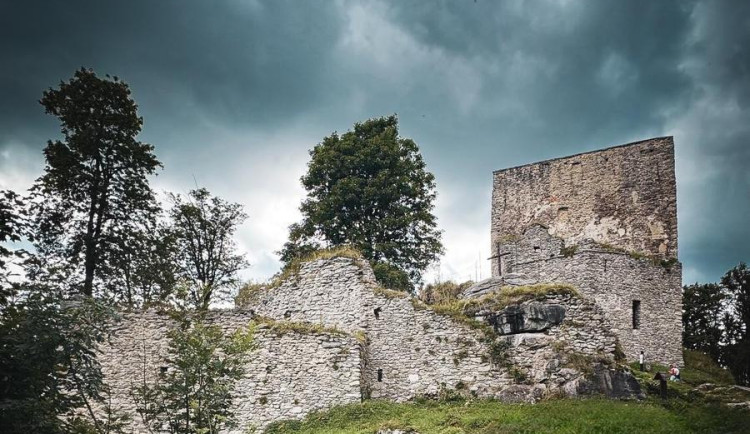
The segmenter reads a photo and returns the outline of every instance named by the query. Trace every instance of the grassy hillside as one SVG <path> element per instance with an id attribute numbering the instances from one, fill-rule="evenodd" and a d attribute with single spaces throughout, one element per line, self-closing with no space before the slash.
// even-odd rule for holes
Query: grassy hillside
<path id="1" fill-rule="evenodd" d="M 439 433 L 450 434 L 467 433 L 486 434 L 519 433 L 750 433 L 750 412 L 714 405 L 668 406 L 647 402 L 626 402 L 597 399 L 585 400 L 553 400 L 532 405 L 510 404 L 482 400 L 466 402 L 425 402 L 406 404 L 398 404 L 376 401 L 336 408 L 329 412 L 314 414 L 301 422 L 285 422 L 277 424 L 268 429 L 266 433 L 347 434 L 353 433 L 374 434 L 378 428 L 412 428 L 423 434 Z"/>
<path id="2" fill-rule="evenodd" d="M 444 402 L 426 401 L 404 404 L 374 401 L 337 408 L 327 412 L 311 414 L 303 421 L 287 421 L 272 425 L 266 432 L 270 434 L 295 433 L 318 434 L 372 434 L 381 428 L 413 429 L 423 434 L 439 434 L 565 433 L 750 433 L 750 411 L 726 407 L 725 402 L 750 401 L 750 394 L 732 386 L 732 376 L 703 354 L 685 350 L 684 357 L 686 366 L 682 371 L 683 383 L 669 383 L 669 400 L 663 402 L 658 396 L 658 383 L 652 381 L 653 373 L 634 372 L 649 397 L 643 402 L 597 399 L 577 400 L 571 399 L 551 400 L 532 405 L 524 404 L 506 404 L 490 400 L 454 401 Z M 717 387 L 697 389 L 702 383 L 713 383 Z M 661 366 L 653 366 L 652 371 L 667 370 Z"/>

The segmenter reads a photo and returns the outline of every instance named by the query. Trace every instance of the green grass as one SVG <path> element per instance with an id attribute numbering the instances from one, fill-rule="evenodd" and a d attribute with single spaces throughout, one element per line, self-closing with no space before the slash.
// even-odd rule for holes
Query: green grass
<path id="1" fill-rule="evenodd" d="M 270 434 L 293 433 L 320 434 L 372 434 L 381 428 L 412 428 L 423 434 L 442 434 L 475 433 L 480 434 L 525 433 L 750 433 L 750 412 L 713 405 L 706 405 L 674 408 L 651 402 L 628 402 L 597 399 L 584 400 L 551 400 L 532 405 L 503 403 L 485 400 L 446 402 L 423 402 L 404 404 L 374 401 L 340 407 L 327 412 L 313 413 L 304 420 L 280 422 L 269 427 L 266 432 Z"/>

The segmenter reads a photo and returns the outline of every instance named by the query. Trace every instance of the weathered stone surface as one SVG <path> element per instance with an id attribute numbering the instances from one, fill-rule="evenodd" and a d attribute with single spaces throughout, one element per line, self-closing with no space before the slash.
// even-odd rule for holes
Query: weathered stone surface
<path id="1" fill-rule="evenodd" d="M 263 428 L 270 422 L 281 419 L 298 419 L 313 411 L 372 397 L 403 402 L 419 396 L 438 396 L 447 391 L 455 393 L 514 401 L 535 402 L 546 394 L 571 388 L 576 390 L 583 373 L 565 366 L 561 358 L 568 353 L 610 358 L 615 350 L 616 338 L 606 317 L 593 300 L 566 295 L 549 295 L 539 300 L 527 301 L 516 307 L 521 312 L 528 312 L 534 332 L 492 337 L 471 323 L 441 314 L 405 294 L 378 291 L 369 265 L 355 260 L 339 258 L 309 262 L 302 266 L 300 273 L 278 287 L 259 292 L 247 310 L 212 311 L 208 319 L 228 332 L 248 324 L 256 314 L 282 321 L 291 320 L 331 326 L 366 337 L 365 344 L 346 334 L 309 334 L 291 333 L 278 336 L 269 329 L 259 328 L 257 338 L 259 346 L 247 367 L 247 376 L 237 383 L 235 406 L 241 433 L 249 427 Z M 101 361 L 106 381 L 113 387 L 113 405 L 134 416 L 133 432 L 143 432 L 130 392 L 145 373 L 148 382 L 156 377 L 167 349 L 166 333 L 173 325 L 169 318 L 151 312 L 127 313 L 117 327 L 111 344 L 103 347 Z"/>
<path id="2" fill-rule="evenodd" d="M 477 296 L 511 283 L 510 275 L 520 284 L 560 282 L 573 284 L 584 294 L 595 299 L 609 318 L 628 358 L 635 361 L 643 350 L 647 361 L 682 365 L 681 324 L 681 304 L 682 270 L 677 258 L 677 228 L 673 138 L 665 137 L 498 171 L 494 173 L 491 232 L 492 270 L 493 278 L 466 290 L 464 296 Z M 633 302 L 639 302 L 640 324 L 636 329 L 633 324 Z M 663 265 L 647 256 L 672 261 Z"/>
<path id="3" fill-rule="evenodd" d="M 636 378 L 629 372 L 618 369 L 612 369 L 602 365 L 596 365 L 592 375 L 579 378 L 577 381 L 571 383 L 566 390 L 572 395 L 587 395 L 602 394 L 611 398 L 622 399 L 631 399 L 635 397 L 641 399 L 646 398 Z M 570 388 L 574 386 L 574 391 Z"/>
<path id="4" fill-rule="evenodd" d="M 486 317 L 487 322 L 492 325 L 497 333 L 503 335 L 544 331 L 555 325 L 561 324 L 565 317 L 565 308 L 560 305 L 554 305 L 534 302 L 517 305 L 513 305 L 506 308 L 499 312 L 493 313 L 489 313 Z"/>
<path id="5" fill-rule="evenodd" d="M 667 257 L 677 257 L 676 182 L 674 168 L 674 144 L 672 136 L 647 140 L 631 144 L 500 170 L 494 172 L 492 203 L 492 246 L 498 245 L 503 237 L 519 235 L 533 223 L 540 223 L 568 243 L 576 243 L 584 239 L 592 239 L 628 250 Z"/>

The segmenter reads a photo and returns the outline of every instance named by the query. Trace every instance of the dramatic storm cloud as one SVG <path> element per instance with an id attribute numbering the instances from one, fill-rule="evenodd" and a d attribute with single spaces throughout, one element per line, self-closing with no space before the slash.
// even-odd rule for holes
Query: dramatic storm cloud
<path id="1" fill-rule="evenodd" d="M 248 1 L 59 1 L 3 1 L 0 10 L 0 187 L 24 191 L 43 170 L 42 147 L 59 133 L 55 118 L 45 115 L 37 102 L 43 90 L 70 76 L 81 65 L 122 78 L 130 84 L 146 124 L 141 139 L 154 144 L 165 169 L 153 182 L 158 190 L 184 192 L 198 184 L 232 201 L 243 202 L 250 217 L 238 236 L 253 265 L 244 276 L 264 280 L 280 266 L 274 253 L 285 241 L 288 226 L 299 218 L 297 207 L 304 194 L 299 182 L 311 148 L 325 136 L 369 117 L 399 113 L 402 134 L 417 141 L 438 183 L 437 213 L 448 253 L 428 277 L 464 279 L 488 273 L 491 170 L 658 136 L 676 136 L 680 257 L 685 266 L 685 282 L 714 280 L 735 263 L 750 258 L 750 3 L 743 1 L 533 1 L 368 2 Z"/>

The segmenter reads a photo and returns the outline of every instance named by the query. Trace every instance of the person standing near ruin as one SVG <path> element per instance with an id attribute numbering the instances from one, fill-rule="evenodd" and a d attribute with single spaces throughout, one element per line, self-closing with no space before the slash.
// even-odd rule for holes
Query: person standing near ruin
<path id="1" fill-rule="evenodd" d="M 641 350 L 639 355 L 639 359 L 640 371 L 643 372 L 644 372 L 644 352 L 645 351 Z"/>
<path id="2" fill-rule="evenodd" d="M 679 368 L 675 365 L 671 365 L 669 370 L 670 376 L 670 381 L 680 381 L 680 372 Z"/>

